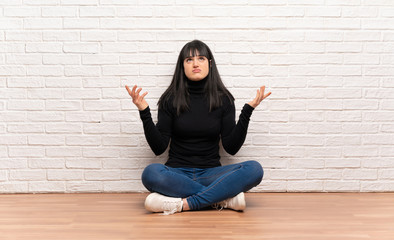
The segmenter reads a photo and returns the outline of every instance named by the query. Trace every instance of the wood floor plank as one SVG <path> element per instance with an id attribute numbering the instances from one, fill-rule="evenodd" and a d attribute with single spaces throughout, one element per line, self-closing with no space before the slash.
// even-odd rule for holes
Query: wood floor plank
<path id="1" fill-rule="evenodd" d="M 167 216 L 148 213 L 143 206 L 144 200 L 147 194 L 137 193 L 128 194 L 18 194 L 0 195 L 0 240 L 52 239 L 115 240 L 136 239 L 265 239 L 318 240 L 333 239 L 356 240 L 371 239 L 382 240 L 394 238 L 394 193 L 246 193 L 247 208 L 244 212 L 208 210 L 191 212 L 185 212 Z"/>

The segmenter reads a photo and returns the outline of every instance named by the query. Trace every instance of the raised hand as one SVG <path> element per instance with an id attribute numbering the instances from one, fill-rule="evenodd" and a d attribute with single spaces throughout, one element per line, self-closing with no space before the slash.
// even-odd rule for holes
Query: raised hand
<path id="1" fill-rule="evenodd" d="M 149 92 L 146 92 L 141 95 L 140 94 L 140 93 L 142 89 L 143 88 L 139 88 L 136 92 L 137 87 L 135 84 L 131 91 L 130 88 L 126 85 L 125 87 L 129 94 L 132 98 L 133 103 L 137 106 L 138 110 L 142 111 L 142 110 L 146 109 L 149 105 L 148 104 L 144 98 L 148 93 Z"/>
<path id="2" fill-rule="evenodd" d="M 251 101 L 247 103 L 254 108 L 255 108 L 267 97 L 272 93 L 270 92 L 269 92 L 266 94 L 264 94 L 265 90 L 265 86 L 263 86 L 258 90 L 257 91 L 256 97 Z"/>

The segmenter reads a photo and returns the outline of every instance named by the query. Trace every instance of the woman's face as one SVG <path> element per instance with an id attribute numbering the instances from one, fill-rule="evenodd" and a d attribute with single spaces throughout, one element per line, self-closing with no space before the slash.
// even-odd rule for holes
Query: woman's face
<path id="1" fill-rule="evenodd" d="M 184 66 L 184 70 L 185 74 L 189 80 L 194 81 L 199 81 L 203 79 L 208 75 L 209 71 L 209 61 L 205 56 L 201 56 L 197 55 L 193 57 L 189 57 L 185 59 L 183 64 Z"/>

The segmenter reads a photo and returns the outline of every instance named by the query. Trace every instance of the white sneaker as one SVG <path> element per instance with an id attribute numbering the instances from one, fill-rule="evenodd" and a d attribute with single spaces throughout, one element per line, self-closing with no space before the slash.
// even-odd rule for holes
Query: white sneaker
<path id="1" fill-rule="evenodd" d="M 221 210 L 224 208 L 227 208 L 232 209 L 238 211 L 242 211 L 246 208 L 246 204 L 244 195 L 243 191 L 236 196 L 232 198 L 230 198 L 221 202 L 217 203 L 214 204 L 213 207 L 220 211 Z"/>
<path id="2" fill-rule="evenodd" d="M 158 193 L 152 193 L 147 196 L 147 197 L 145 201 L 145 207 L 148 211 L 155 212 L 163 212 L 163 215 L 168 215 L 173 214 L 177 212 L 181 212 L 182 211 L 183 203 L 182 198 L 177 198 L 169 197 L 162 195 Z"/>

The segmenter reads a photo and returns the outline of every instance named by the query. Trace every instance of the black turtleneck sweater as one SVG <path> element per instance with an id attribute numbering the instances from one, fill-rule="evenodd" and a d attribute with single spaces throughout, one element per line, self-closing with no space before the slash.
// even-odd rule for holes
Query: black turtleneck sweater
<path id="1" fill-rule="evenodd" d="M 219 145 L 220 137 L 225 151 L 232 155 L 236 154 L 243 144 L 246 137 L 249 120 L 254 108 L 247 104 L 245 104 L 242 110 L 237 125 L 235 122 L 235 105 L 226 97 L 224 97 L 222 106 L 210 112 L 208 103 L 204 95 L 204 88 L 206 80 L 202 80 L 196 82 L 188 81 L 190 97 L 189 111 L 184 112 L 177 116 L 176 109 L 172 107 L 172 104 L 167 104 L 167 109 L 158 109 L 158 121 L 156 125 L 153 122 L 149 107 L 140 112 L 140 117 L 143 122 L 145 136 L 151 148 L 156 155 L 162 154 L 167 148 L 171 139 L 168 161 L 167 159 L 166 165 L 172 167 L 181 167 L 204 168 L 220 166 Z"/>

